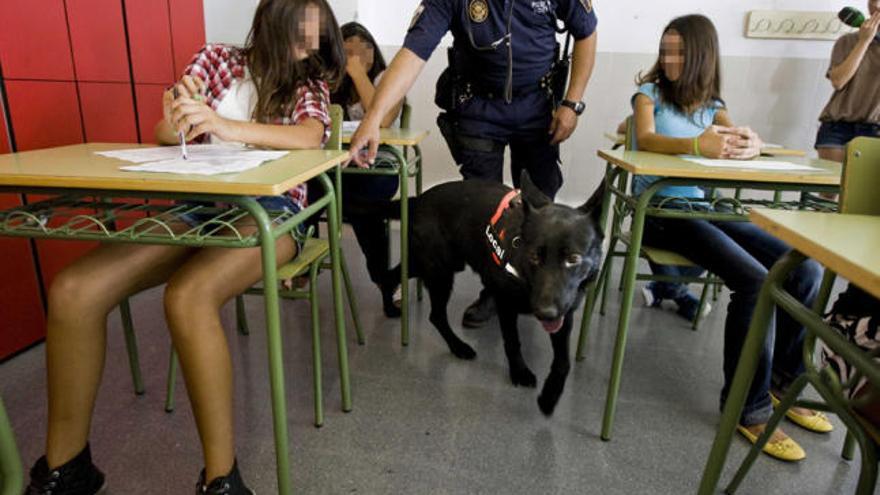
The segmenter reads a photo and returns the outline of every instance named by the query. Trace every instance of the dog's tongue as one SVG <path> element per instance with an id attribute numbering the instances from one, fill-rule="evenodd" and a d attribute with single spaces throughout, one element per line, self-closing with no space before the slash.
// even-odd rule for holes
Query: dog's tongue
<path id="1" fill-rule="evenodd" d="M 546 332 L 552 334 L 557 332 L 561 327 L 563 323 L 563 318 L 558 318 L 560 319 L 549 321 L 539 320 Z"/>

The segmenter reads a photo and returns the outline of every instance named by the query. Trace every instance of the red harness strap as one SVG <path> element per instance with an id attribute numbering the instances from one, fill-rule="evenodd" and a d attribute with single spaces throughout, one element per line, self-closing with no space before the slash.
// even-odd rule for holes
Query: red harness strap
<path id="1" fill-rule="evenodd" d="M 515 198 L 520 194 L 520 190 L 513 189 L 504 196 L 499 204 L 495 214 L 491 217 L 490 224 L 494 227 L 498 220 L 500 219 L 504 212 L 509 206 L 511 202 Z"/>

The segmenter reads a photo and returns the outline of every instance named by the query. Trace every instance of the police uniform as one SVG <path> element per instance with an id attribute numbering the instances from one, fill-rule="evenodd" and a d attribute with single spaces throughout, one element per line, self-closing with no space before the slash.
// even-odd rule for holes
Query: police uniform
<path id="1" fill-rule="evenodd" d="M 587 38 L 595 31 L 597 22 L 591 0 L 423 0 L 417 9 L 403 45 L 423 60 L 427 60 L 446 32 L 452 31 L 454 42 L 450 54 L 450 66 L 438 82 L 437 102 L 446 112 L 437 119 L 463 177 L 502 181 L 504 147 L 510 145 L 513 177 L 516 184 L 523 169 L 528 170 L 533 181 L 547 196 L 554 197 L 562 184 L 558 145 L 550 145 L 550 132 L 554 103 L 540 83 L 550 72 L 558 53 L 556 37 L 557 18 L 576 40 Z"/>

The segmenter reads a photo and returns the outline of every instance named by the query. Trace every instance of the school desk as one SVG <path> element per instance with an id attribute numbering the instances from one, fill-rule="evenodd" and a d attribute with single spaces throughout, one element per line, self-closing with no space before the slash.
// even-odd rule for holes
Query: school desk
<path id="1" fill-rule="evenodd" d="M 812 309 L 804 306 L 787 292 L 783 286 L 790 273 L 805 259 L 810 258 L 880 299 L 880 259 L 875 251 L 880 244 L 880 217 L 874 216 L 798 211 L 755 210 L 750 213 L 750 220 L 761 228 L 789 244 L 794 249 L 777 262 L 770 271 L 762 287 L 711 451 L 707 459 L 698 493 L 705 495 L 715 492 L 734 432 L 756 369 L 771 317 L 777 307 L 783 310 L 804 326 L 809 334 L 831 341 L 836 332 Z M 880 372 L 863 353 L 851 352 L 852 358 L 866 360 L 864 369 L 874 369 L 877 376 Z M 831 284 L 825 283 L 818 298 L 820 308 L 824 306 Z"/>
<path id="2" fill-rule="evenodd" d="M 841 175 L 841 164 L 834 162 L 797 157 L 777 157 L 771 160 L 812 166 L 817 170 L 760 170 L 748 168 L 725 168 L 704 166 L 673 155 L 621 150 L 608 151 L 600 150 L 597 154 L 608 163 L 604 180 L 606 188 L 602 206 L 603 225 L 614 197 L 612 230 L 609 234 L 610 242 L 601 276 L 589 289 L 577 349 L 577 360 L 583 359 L 590 318 L 599 291 L 608 288 L 612 261 L 618 241 L 626 246 L 625 263 L 622 277 L 623 295 L 601 434 L 603 440 L 610 440 L 622 372 L 625 349 L 635 286 L 637 265 L 642 246 L 645 216 L 737 221 L 749 221 L 745 211 L 753 207 L 827 209 L 835 207 L 813 193 L 838 191 Z M 710 212 L 688 207 L 677 209 L 664 208 L 665 201 L 654 200 L 655 194 L 666 186 L 694 185 L 709 189 L 738 189 L 800 192 L 800 199 L 784 202 L 779 193 L 767 200 L 730 197 L 702 200 L 715 206 Z M 646 175 L 663 177 L 648 186 L 639 196 L 632 195 L 627 187 L 628 175 Z M 631 233 L 627 234 L 622 231 L 622 218 L 631 216 Z M 758 162 L 771 159 L 757 158 Z"/>
<path id="3" fill-rule="evenodd" d="M 14 433 L 9 422 L 2 400 L 0 398 L 0 495 L 19 495 L 22 493 L 23 479 L 23 470 L 21 461 L 14 438 Z"/>
<path id="4" fill-rule="evenodd" d="M 409 281 L 408 260 L 409 232 L 408 218 L 409 208 L 407 199 L 409 192 L 409 177 L 415 176 L 416 186 L 416 197 L 422 194 L 422 153 L 419 144 L 428 136 L 428 131 L 404 128 L 382 128 L 380 132 L 380 150 L 388 151 L 397 159 L 394 167 L 389 169 L 377 168 L 359 168 L 353 164 L 343 169 L 343 174 L 386 175 L 399 175 L 400 189 L 399 193 L 401 200 L 400 239 L 401 281 L 402 296 L 401 305 L 401 345 L 406 346 L 409 341 Z M 344 133 L 342 139 L 343 144 L 350 144 L 352 133 Z M 422 296 L 422 287 L 419 281 L 417 294 L 420 301 Z M 409 157 L 409 148 L 413 149 L 413 157 Z"/>
<path id="5" fill-rule="evenodd" d="M 146 244 L 178 245 L 196 247 L 261 248 L 264 287 L 278 287 L 275 257 L 275 241 L 326 206 L 328 212 L 333 291 L 343 408 L 350 411 L 351 403 L 340 279 L 339 221 L 334 188 L 326 173 L 339 167 L 350 155 L 345 151 L 315 150 L 294 151 L 282 158 L 237 174 L 208 176 L 129 172 L 118 168 L 130 163 L 97 155 L 96 151 L 131 148 L 140 145 L 92 143 L 11 154 L 0 155 L 0 193 L 36 193 L 54 196 L 44 201 L 0 211 L 0 236 L 6 236 Z M 277 291 L 267 290 L 264 297 L 279 493 L 291 493 L 287 420 L 278 299 Z M 295 215 L 285 212 L 266 212 L 253 196 L 279 195 L 299 184 L 317 176 L 325 192 L 323 197 Z M 228 206 L 217 210 L 214 217 L 182 233 L 171 228 L 191 206 L 166 201 L 161 203 L 144 201 L 151 199 L 216 202 Z M 245 221 L 250 216 L 258 230 L 253 234 L 244 234 L 232 227 L 236 222 Z"/>

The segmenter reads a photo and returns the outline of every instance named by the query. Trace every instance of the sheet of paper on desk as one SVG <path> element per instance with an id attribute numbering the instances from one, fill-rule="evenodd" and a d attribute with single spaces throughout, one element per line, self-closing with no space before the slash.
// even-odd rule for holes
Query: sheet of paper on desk
<path id="1" fill-rule="evenodd" d="M 342 126 L 342 133 L 354 133 L 360 124 L 360 121 L 343 121 Z"/>
<path id="2" fill-rule="evenodd" d="M 783 161 L 757 160 L 736 160 L 708 159 L 688 157 L 684 157 L 684 159 L 707 167 L 734 168 L 744 168 L 758 170 L 792 171 L 803 170 L 822 170 L 815 167 Z"/>
<path id="3" fill-rule="evenodd" d="M 179 146 L 169 146 L 150 148 L 140 148 L 100 152 L 96 154 L 139 164 L 119 168 L 130 171 L 209 175 L 228 173 L 235 173 L 257 167 L 264 162 L 277 159 L 287 155 L 287 151 L 254 150 L 238 146 L 214 145 L 188 145 L 188 159 L 183 160 Z"/>

